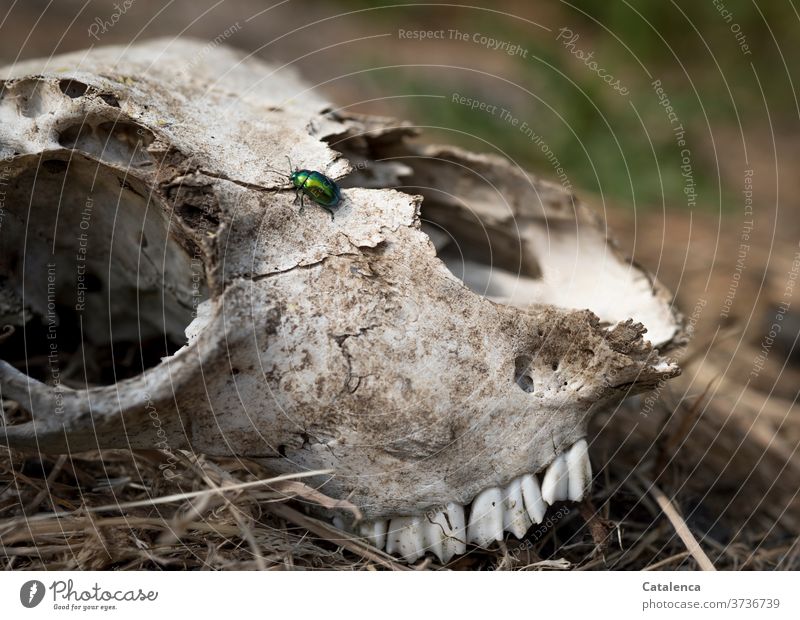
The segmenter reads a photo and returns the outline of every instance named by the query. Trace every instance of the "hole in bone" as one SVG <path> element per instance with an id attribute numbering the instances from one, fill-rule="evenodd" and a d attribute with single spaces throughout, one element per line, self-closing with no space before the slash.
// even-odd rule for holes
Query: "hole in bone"
<path id="1" fill-rule="evenodd" d="M 38 78 L 27 78 L 18 80 L 0 81 L 0 102 L 4 105 L 10 105 L 15 107 L 18 113 L 27 118 L 35 118 L 49 111 L 55 104 L 56 92 L 52 84 Z M 61 98 L 60 93 L 56 97 Z"/>
<path id="2" fill-rule="evenodd" d="M 59 81 L 59 90 L 67 96 L 74 99 L 83 96 L 89 88 L 89 86 L 77 80 L 63 79 Z"/>
<path id="3" fill-rule="evenodd" d="M 89 123 L 89 119 L 83 119 L 83 122 L 67 126 L 59 132 L 58 141 L 63 147 L 84 152 L 110 164 L 116 164 L 126 168 L 149 165 L 153 164 L 153 158 L 146 149 L 154 140 L 154 136 L 150 131 L 135 124 L 123 121 L 103 122 L 95 128 Z"/>
<path id="4" fill-rule="evenodd" d="M 2 358 L 36 379 L 52 383 L 56 377 L 65 385 L 108 384 L 140 373 L 186 344 L 185 329 L 194 318 L 194 306 L 208 296 L 201 261 L 194 260 L 170 233 L 169 215 L 144 186 L 130 174 L 126 178 L 136 191 L 119 186 L 118 171 L 75 154 L 45 154 L 46 166 L 37 167 L 39 154 L 26 160 L 26 168 L 8 179 L 4 189 L 6 214 L 0 232 L 0 319 L 17 329 L 0 347 Z M 144 233 L 149 243 L 141 244 Z M 72 161 L 57 160 L 61 156 Z"/>
<path id="5" fill-rule="evenodd" d="M 120 108 L 119 100 L 113 94 L 107 93 L 101 93 L 96 95 L 106 104 L 112 107 Z"/>
<path id="6" fill-rule="evenodd" d="M 146 147 L 150 145 L 154 140 L 154 135 L 147 129 L 136 124 L 122 121 L 112 121 L 103 123 L 98 126 L 98 134 L 106 139 L 113 138 L 122 143 L 127 145 L 130 151 L 141 146 Z"/>
<path id="7" fill-rule="evenodd" d="M 531 357 L 527 356 L 518 356 L 515 360 L 515 381 L 522 390 L 528 393 L 533 393 L 534 389 L 534 384 L 531 375 L 531 366 L 533 361 Z"/>
<path id="8" fill-rule="evenodd" d="M 84 145 L 91 139 L 92 127 L 85 123 L 71 125 L 59 132 L 58 139 L 59 144 L 67 148 L 77 148 L 79 144 Z M 79 150 L 89 150 L 84 147 Z"/>

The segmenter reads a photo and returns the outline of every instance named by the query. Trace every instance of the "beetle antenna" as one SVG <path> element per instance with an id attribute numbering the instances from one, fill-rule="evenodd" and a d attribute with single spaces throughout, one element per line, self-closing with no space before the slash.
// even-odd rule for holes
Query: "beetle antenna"
<path id="1" fill-rule="evenodd" d="M 288 155 L 286 157 L 289 164 L 290 173 L 295 171 L 295 169 L 293 165 L 291 160 Z"/>
<path id="2" fill-rule="evenodd" d="M 270 172 L 278 175 L 285 178 L 287 176 L 286 172 L 273 167 L 267 164 L 265 164 L 265 168 Z"/>

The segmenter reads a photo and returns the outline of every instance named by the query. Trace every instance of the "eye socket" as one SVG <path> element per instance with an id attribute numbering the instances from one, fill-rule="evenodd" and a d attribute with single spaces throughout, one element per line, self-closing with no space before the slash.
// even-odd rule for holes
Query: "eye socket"
<path id="1" fill-rule="evenodd" d="M 70 387 L 84 389 L 89 385 L 110 385 L 152 369 L 186 343 L 185 329 L 193 320 L 194 306 L 207 297 L 204 267 L 176 238 L 167 205 L 157 196 L 150 197 L 146 184 L 129 175 L 122 184 L 115 168 L 82 156 L 54 155 L 40 163 L 31 156 L 0 190 L 9 214 L 0 227 L 0 292 L 5 300 L 20 300 L 18 307 L 7 305 L 10 323 L 19 329 L 3 343 L 2 357 L 35 380 L 47 381 L 60 366 L 59 381 Z M 22 260 L 26 257 L 48 257 L 44 260 Z M 70 360 L 87 360 L 74 366 Z"/>
<path id="2" fill-rule="evenodd" d="M 532 359 L 528 356 L 518 356 L 515 360 L 515 376 L 514 378 L 517 385 L 526 393 L 533 393 L 534 389 L 534 384 L 531 371 L 532 363 Z"/>

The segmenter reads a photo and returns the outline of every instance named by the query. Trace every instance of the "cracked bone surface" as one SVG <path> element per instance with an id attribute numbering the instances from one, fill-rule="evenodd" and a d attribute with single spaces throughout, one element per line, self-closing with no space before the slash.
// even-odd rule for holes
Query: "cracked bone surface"
<path id="1" fill-rule="evenodd" d="M 202 64 L 193 62 L 205 43 L 179 39 L 91 51 L 20 64 L 0 70 L 0 168 L 4 205 L 0 236 L 0 319 L 16 330 L 0 344 L 1 398 L 16 401 L 31 419 L 3 426 L 2 438 L 14 447 L 61 453 L 103 447 L 181 449 L 254 458 L 278 473 L 330 469 L 335 473 L 315 479 L 324 493 L 358 504 L 366 519 L 354 527 L 375 544 L 412 561 L 429 550 L 445 560 L 465 551 L 467 542 L 484 545 L 541 521 L 548 503 L 581 499 L 591 481 L 586 428 L 592 414 L 678 374 L 677 366 L 663 357 L 685 337 L 664 287 L 618 253 L 599 222 L 573 195 L 494 156 L 414 143 L 412 127 L 388 119 L 340 113 L 291 73 L 221 47 L 206 53 Z M 287 156 L 298 166 L 321 171 L 343 184 L 343 201 L 334 220 L 312 204 L 300 212 L 286 180 L 271 170 L 285 168 Z M 90 363 L 104 355 L 113 363 L 111 374 Z"/>

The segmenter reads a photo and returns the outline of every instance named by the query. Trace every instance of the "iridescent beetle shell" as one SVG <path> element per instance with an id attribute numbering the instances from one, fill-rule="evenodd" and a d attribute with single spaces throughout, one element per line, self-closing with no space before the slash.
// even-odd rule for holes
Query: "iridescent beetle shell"
<path id="1" fill-rule="evenodd" d="M 337 207 L 341 201 L 341 194 L 339 186 L 332 180 L 320 172 L 303 169 L 304 170 L 296 170 L 290 174 L 290 179 L 300 197 L 302 209 L 303 205 L 303 195 L 307 195 L 316 203 L 321 206 L 329 212 L 333 218 L 334 215 L 333 208 Z"/>

